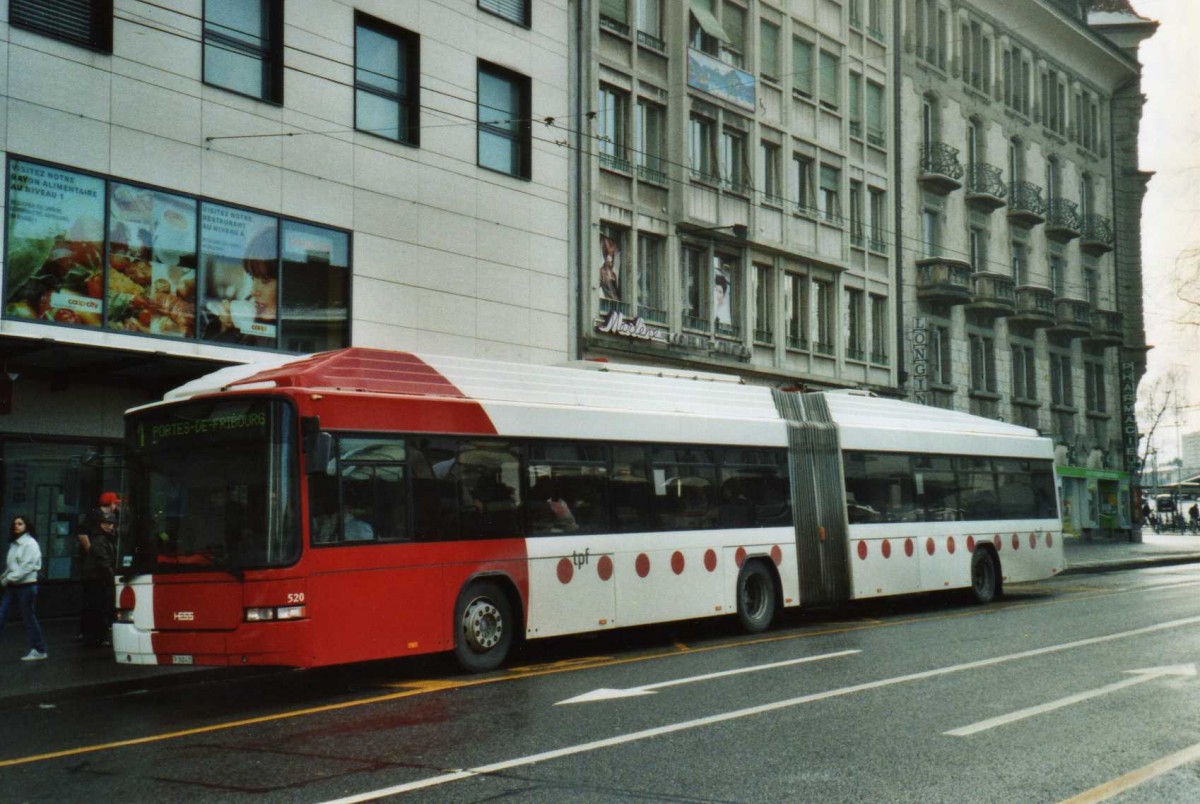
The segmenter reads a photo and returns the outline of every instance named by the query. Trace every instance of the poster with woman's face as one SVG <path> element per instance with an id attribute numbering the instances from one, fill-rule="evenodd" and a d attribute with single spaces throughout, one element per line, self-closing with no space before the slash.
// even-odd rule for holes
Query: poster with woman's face
<path id="1" fill-rule="evenodd" d="M 11 160 L 9 170 L 8 244 L 6 266 L 5 316 L 95 327 L 102 321 L 105 182 L 101 179 L 50 167 Z"/>
<path id="2" fill-rule="evenodd" d="M 191 199 L 114 182 L 111 189 L 109 233 L 110 245 L 107 278 L 108 319 L 110 328 L 128 332 L 190 338 L 195 335 L 196 263 L 196 202 Z"/>
<path id="3" fill-rule="evenodd" d="M 203 286 L 200 302 L 201 336 L 203 340 L 269 347 L 275 347 L 277 340 L 278 297 L 278 221 L 274 218 L 234 208 L 204 203 L 201 212 L 201 255 Z"/>
<path id="4" fill-rule="evenodd" d="M 720 265 L 714 269 L 713 301 L 714 317 L 719 324 L 732 325 L 732 306 L 734 289 L 733 282 L 733 272 Z"/>
<path id="5" fill-rule="evenodd" d="M 620 282 L 622 253 L 617 239 L 601 234 L 600 239 L 600 248 L 602 259 L 600 270 L 600 289 L 603 298 L 615 301 L 622 301 Z"/>

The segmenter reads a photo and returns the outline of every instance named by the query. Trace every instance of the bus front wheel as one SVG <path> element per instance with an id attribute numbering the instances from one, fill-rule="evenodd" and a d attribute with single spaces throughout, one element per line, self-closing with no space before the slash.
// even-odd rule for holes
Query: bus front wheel
<path id="1" fill-rule="evenodd" d="M 973 553 L 971 561 L 971 590 L 974 600 L 981 604 L 991 603 L 1000 593 L 1000 576 L 998 562 L 995 555 L 988 548 L 979 548 Z"/>
<path id="2" fill-rule="evenodd" d="M 759 633 L 768 628 L 774 617 L 776 606 L 777 591 L 773 575 L 758 561 L 746 562 L 739 574 L 737 588 L 737 613 L 742 626 L 748 633 Z"/>
<path id="3" fill-rule="evenodd" d="M 469 672 L 486 672 L 499 667 L 505 659 L 513 640 L 514 625 L 511 603 L 505 590 L 497 583 L 490 581 L 479 581 L 469 585 L 459 596 L 455 614 L 455 655 L 461 666 Z"/>

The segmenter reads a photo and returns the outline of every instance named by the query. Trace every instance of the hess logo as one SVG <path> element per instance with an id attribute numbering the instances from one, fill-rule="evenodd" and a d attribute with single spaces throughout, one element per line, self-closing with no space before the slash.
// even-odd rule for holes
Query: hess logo
<path id="1" fill-rule="evenodd" d="M 194 612 L 188 611 L 178 611 L 173 613 L 173 619 L 178 622 L 192 622 L 195 618 Z"/>

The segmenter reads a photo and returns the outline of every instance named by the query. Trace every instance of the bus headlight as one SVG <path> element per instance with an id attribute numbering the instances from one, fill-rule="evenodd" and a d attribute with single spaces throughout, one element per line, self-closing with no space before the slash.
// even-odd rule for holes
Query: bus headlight
<path id="1" fill-rule="evenodd" d="M 307 615 L 305 606 L 287 606 L 285 607 L 255 607 L 245 609 L 245 622 L 260 622 L 282 620 L 304 619 Z"/>

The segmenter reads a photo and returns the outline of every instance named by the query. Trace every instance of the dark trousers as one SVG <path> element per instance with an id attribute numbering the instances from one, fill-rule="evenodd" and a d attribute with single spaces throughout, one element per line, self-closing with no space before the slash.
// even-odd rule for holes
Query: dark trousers
<path id="1" fill-rule="evenodd" d="M 0 602 L 0 630 L 4 626 L 11 604 L 15 600 L 19 608 L 32 648 L 44 653 L 47 649 L 40 625 L 37 619 L 35 607 L 37 594 L 37 584 L 26 584 L 28 585 L 6 587 Z"/>
<path id="2" fill-rule="evenodd" d="M 84 579 L 83 584 L 83 606 L 81 614 L 81 625 L 83 640 L 86 644 L 97 644 L 108 639 L 114 607 L 114 586 L 112 577 L 104 577 L 95 579 Z"/>

